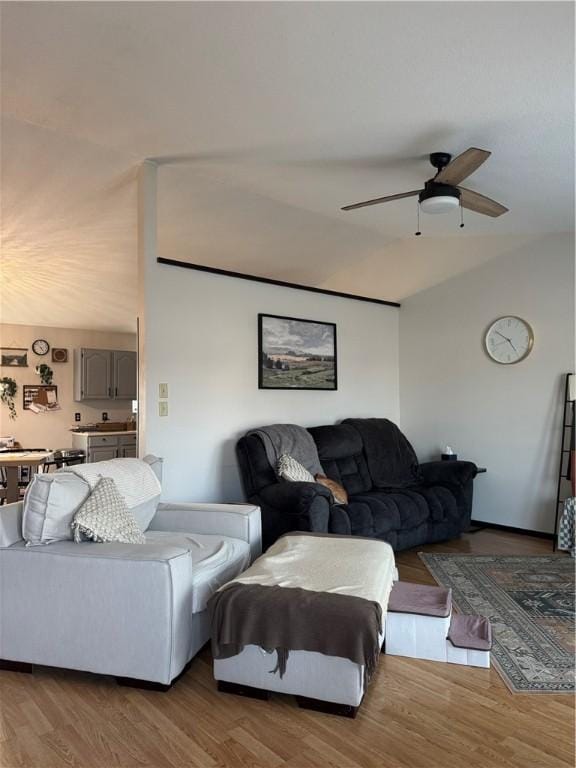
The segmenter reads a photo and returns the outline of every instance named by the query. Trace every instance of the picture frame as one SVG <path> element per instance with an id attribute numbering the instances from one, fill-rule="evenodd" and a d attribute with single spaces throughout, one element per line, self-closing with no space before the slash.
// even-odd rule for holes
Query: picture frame
<path id="1" fill-rule="evenodd" d="M 3 367 L 17 368 L 28 367 L 28 360 L 27 356 L 28 352 L 28 348 L 20 348 L 0 347 L 0 366 Z"/>
<path id="2" fill-rule="evenodd" d="M 337 332 L 335 323 L 268 314 L 258 313 L 258 388 L 269 390 L 305 390 L 336 391 L 338 387 Z"/>
<path id="3" fill-rule="evenodd" d="M 65 348 L 55 348 L 53 347 L 51 351 L 52 353 L 52 362 L 59 363 L 64 363 L 68 362 L 68 350 Z"/>

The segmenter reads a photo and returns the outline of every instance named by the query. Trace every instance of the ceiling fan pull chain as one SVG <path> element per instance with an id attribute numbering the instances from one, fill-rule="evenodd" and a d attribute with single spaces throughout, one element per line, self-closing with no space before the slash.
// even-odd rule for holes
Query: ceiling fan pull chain
<path id="1" fill-rule="evenodd" d="M 417 205 L 417 231 L 415 232 L 415 236 L 419 236 L 422 234 L 420 230 L 420 204 L 418 200 Z"/>
<path id="2" fill-rule="evenodd" d="M 464 219 L 462 202 L 460 200 L 460 223 L 459 227 L 462 228 L 464 228 Z"/>

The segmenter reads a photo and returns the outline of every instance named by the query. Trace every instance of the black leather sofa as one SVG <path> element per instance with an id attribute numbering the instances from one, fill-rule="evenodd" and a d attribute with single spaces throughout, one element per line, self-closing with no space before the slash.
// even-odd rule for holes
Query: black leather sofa
<path id="1" fill-rule="evenodd" d="M 472 506 L 473 482 L 477 469 L 475 463 L 460 461 L 439 461 L 420 464 L 410 443 L 393 423 L 385 419 L 348 419 L 340 424 L 309 428 L 318 449 L 320 461 L 327 476 L 343 485 L 349 496 L 347 504 L 335 504 L 331 492 L 319 483 L 279 481 L 267 457 L 263 443 L 256 434 L 248 434 L 238 441 L 237 454 L 246 496 L 250 502 L 259 505 L 262 511 L 263 543 L 265 549 L 284 533 L 295 530 L 366 536 L 387 541 L 396 550 L 457 537 L 469 526 Z"/>

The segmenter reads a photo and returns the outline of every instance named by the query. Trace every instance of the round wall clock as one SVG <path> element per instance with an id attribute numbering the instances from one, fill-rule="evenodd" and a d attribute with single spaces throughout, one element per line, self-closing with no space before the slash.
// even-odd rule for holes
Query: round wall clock
<path id="1" fill-rule="evenodd" d="M 33 342 L 32 347 L 33 352 L 38 355 L 42 356 L 48 353 L 50 347 L 47 341 L 43 339 L 38 339 Z"/>
<path id="2" fill-rule="evenodd" d="M 495 320 L 489 327 L 485 336 L 485 348 L 487 353 L 495 362 L 506 365 L 517 363 L 526 358 L 532 349 L 534 336 L 531 326 L 522 318 L 515 316 L 504 316 Z"/>

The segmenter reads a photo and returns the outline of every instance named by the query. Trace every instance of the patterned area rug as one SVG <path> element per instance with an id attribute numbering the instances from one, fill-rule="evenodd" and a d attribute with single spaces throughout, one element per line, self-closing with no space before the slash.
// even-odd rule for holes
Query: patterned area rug
<path id="1" fill-rule="evenodd" d="M 495 641 L 492 652 L 492 661 L 511 690 L 518 693 L 561 693 L 574 691 L 574 600 L 575 596 L 574 575 L 574 559 L 562 556 L 485 556 L 418 553 L 430 572 L 438 583 L 453 590 L 453 603 L 460 612 L 488 616 L 492 623 Z"/>

